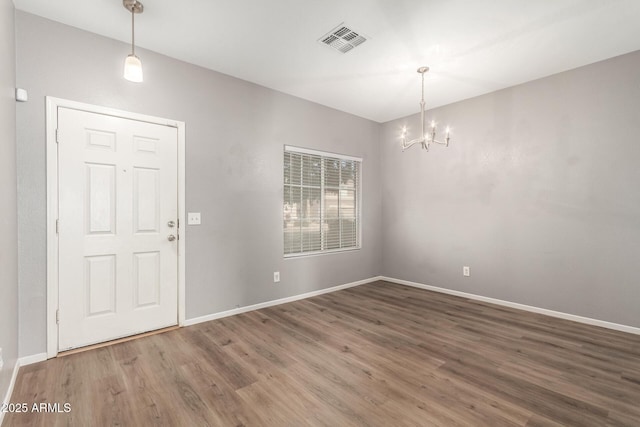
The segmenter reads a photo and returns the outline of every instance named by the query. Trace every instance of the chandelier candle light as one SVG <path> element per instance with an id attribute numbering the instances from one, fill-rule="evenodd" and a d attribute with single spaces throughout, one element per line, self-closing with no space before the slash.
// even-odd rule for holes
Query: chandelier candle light
<path id="1" fill-rule="evenodd" d="M 446 138 L 444 142 L 436 140 L 436 125 L 435 121 L 431 120 L 431 128 L 429 134 L 425 130 L 425 111 L 424 88 L 424 74 L 430 69 L 425 66 L 418 68 L 417 72 L 421 74 L 422 80 L 422 97 L 420 103 L 420 109 L 421 133 L 420 137 L 409 141 L 407 141 L 407 127 L 403 127 L 401 135 L 402 147 L 403 151 L 418 143 L 422 144 L 422 148 L 428 151 L 430 142 L 448 146 L 450 137 L 450 127 L 445 128 Z"/>
<path id="2" fill-rule="evenodd" d="M 132 32 L 131 41 L 132 50 L 125 60 L 124 67 L 124 78 L 129 81 L 134 82 L 143 82 L 143 74 L 141 61 L 135 54 L 135 23 L 134 19 L 135 15 L 144 12 L 144 7 L 142 3 L 136 0 L 123 0 L 123 6 L 131 12 L 132 26 Z"/>

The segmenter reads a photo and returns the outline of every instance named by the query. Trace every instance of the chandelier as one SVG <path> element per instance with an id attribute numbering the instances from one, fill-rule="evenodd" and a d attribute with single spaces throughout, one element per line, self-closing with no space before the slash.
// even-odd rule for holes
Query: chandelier
<path id="1" fill-rule="evenodd" d="M 418 68 L 417 72 L 421 74 L 422 82 L 422 97 L 420 103 L 420 110 L 421 132 L 420 136 L 414 140 L 407 141 L 407 127 L 403 127 L 401 135 L 402 147 L 403 151 L 418 143 L 421 143 L 423 149 L 428 151 L 430 143 L 435 143 L 448 146 L 450 138 L 450 127 L 446 128 L 445 133 L 446 133 L 444 142 L 440 141 L 436 139 L 436 123 L 432 120 L 430 124 L 430 128 L 429 132 L 425 132 L 425 111 L 424 88 L 424 74 L 430 69 L 424 65 L 423 67 Z"/>

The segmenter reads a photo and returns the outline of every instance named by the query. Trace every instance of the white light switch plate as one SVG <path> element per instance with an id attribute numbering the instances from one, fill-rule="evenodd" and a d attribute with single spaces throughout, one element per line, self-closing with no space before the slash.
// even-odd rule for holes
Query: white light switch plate
<path id="1" fill-rule="evenodd" d="M 198 211 L 198 213 L 189 212 L 188 214 L 187 223 L 189 225 L 200 225 L 201 223 L 201 215 Z"/>

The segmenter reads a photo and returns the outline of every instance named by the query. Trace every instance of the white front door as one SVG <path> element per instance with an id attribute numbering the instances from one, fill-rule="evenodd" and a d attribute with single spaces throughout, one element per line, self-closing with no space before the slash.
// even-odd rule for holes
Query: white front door
<path id="1" fill-rule="evenodd" d="M 58 111 L 59 301 L 58 305 L 59 333 L 58 350 L 62 351 L 165 327 L 177 324 L 178 286 L 178 223 L 177 128 L 60 107 Z"/>

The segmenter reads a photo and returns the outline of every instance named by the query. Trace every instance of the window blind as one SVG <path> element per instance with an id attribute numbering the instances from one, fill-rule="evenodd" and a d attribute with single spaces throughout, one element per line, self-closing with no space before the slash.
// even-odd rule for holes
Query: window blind
<path id="1" fill-rule="evenodd" d="M 284 156 L 284 194 L 283 209 L 284 231 L 284 256 L 360 248 L 360 176 L 361 160 L 357 158 L 294 148 L 285 147 Z"/>

